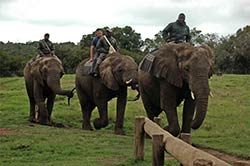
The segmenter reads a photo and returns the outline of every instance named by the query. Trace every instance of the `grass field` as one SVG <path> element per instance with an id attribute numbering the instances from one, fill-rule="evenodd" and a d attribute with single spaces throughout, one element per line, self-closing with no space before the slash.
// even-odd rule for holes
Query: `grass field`
<path id="1" fill-rule="evenodd" d="M 70 128 L 58 128 L 32 124 L 27 121 L 28 119 L 29 106 L 23 79 L 22 77 L 16 77 L 12 78 L 0 78 L 0 166 L 21 166 L 25 165 L 40 166 L 79 166 L 125 166 L 129 165 L 144 166 L 151 165 L 151 144 L 151 140 L 147 138 L 146 143 L 145 161 L 134 161 L 133 154 L 133 141 L 134 117 L 137 116 L 145 115 L 141 100 L 134 102 L 128 102 L 126 111 L 125 124 L 126 136 L 118 136 L 113 134 L 114 130 L 115 112 L 115 99 L 109 102 L 109 125 L 104 129 L 90 132 L 81 130 L 81 113 L 79 103 L 76 95 L 72 98 L 70 107 L 67 104 L 67 97 L 57 96 L 52 116 L 53 121 L 71 126 Z M 192 142 L 201 146 L 213 148 L 224 152 L 245 158 L 250 159 L 250 75 L 224 75 L 221 77 L 214 76 L 210 81 L 210 86 L 214 97 L 209 99 L 209 106 L 207 116 L 205 121 L 201 128 L 192 132 Z M 74 85 L 74 75 L 65 75 L 62 80 L 62 84 L 63 88 L 71 89 Z M 164 163 L 171 166 L 179 165 L 177 161 L 172 160 Z M 161 114 L 162 123 L 166 125 L 166 118 L 164 114 Z M 99 116 L 95 109 L 92 116 L 92 120 Z M 133 98 L 136 94 L 129 90 L 129 98 Z M 181 123 L 181 111 L 179 111 L 180 119 Z"/>

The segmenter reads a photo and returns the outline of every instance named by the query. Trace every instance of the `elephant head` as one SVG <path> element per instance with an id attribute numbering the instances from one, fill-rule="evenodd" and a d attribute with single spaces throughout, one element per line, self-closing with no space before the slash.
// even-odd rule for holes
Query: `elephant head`
<path id="1" fill-rule="evenodd" d="M 64 74 L 64 72 L 61 61 L 58 58 L 54 57 L 43 57 L 45 58 L 41 58 L 35 61 L 31 64 L 31 75 L 37 82 L 40 86 L 48 86 L 52 92 L 56 93 L 54 94 L 65 95 L 69 97 L 69 98 L 73 97 L 73 92 L 69 90 L 63 90 L 61 87 L 60 80 L 61 78 Z"/>
<path id="2" fill-rule="evenodd" d="M 153 70 L 154 75 L 160 78 L 166 79 L 168 83 L 177 87 L 180 88 L 182 87 L 184 82 L 188 83 L 190 94 L 196 103 L 196 114 L 192 122 L 191 127 L 195 129 L 199 128 L 203 122 L 205 118 L 208 104 L 208 97 L 210 93 L 209 84 L 208 80 L 212 73 L 213 54 L 211 50 L 208 46 L 204 46 L 194 47 L 188 44 L 182 43 L 184 44 L 166 44 L 163 48 L 159 50 L 159 52 L 155 58 Z"/>
<path id="3" fill-rule="evenodd" d="M 100 66 L 100 76 L 105 86 L 115 91 L 119 90 L 120 85 L 121 86 L 130 86 L 134 89 L 138 87 L 138 66 L 135 61 L 131 57 L 123 55 L 121 55 L 118 53 L 115 53 L 111 54 L 104 60 Z"/>

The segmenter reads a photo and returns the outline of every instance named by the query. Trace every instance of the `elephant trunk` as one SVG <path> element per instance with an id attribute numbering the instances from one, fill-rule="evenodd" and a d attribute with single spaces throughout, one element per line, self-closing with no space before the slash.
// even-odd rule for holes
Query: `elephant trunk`
<path id="1" fill-rule="evenodd" d="M 60 79 L 61 78 L 55 78 L 55 76 L 52 80 L 52 78 L 50 79 L 48 78 L 47 82 L 48 86 L 55 94 L 67 96 L 70 98 L 73 97 L 73 91 L 69 90 L 64 90 L 61 88 Z"/>
<path id="2" fill-rule="evenodd" d="M 208 102 L 208 97 L 206 98 L 201 98 L 196 100 L 196 113 L 195 117 L 192 122 L 191 125 L 192 128 L 194 129 L 198 129 L 202 124 L 205 118 L 207 110 Z"/>
<path id="3" fill-rule="evenodd" d="M 191 124 L 191 127 L 194 129 L 198 129 L 202 124 L 206 116 L 206 115 L 208 104 L 209 89 L 208 80 L 206 76 L 205 79 L 200 78 L 198 82 L 197 80 L 197 85 L 195 90 L 194 93 L 196 100 L 196 113 L 194 118 Z"/>

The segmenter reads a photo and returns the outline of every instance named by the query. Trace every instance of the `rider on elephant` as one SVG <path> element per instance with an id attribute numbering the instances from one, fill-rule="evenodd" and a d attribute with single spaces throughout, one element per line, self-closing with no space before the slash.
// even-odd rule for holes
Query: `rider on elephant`
<path id="1" fill-rule="evenodd" d="M 186 42 L 190 42 L 191 38 L 190 34 L 190 30 L 188 26 L 186 24 L 185 19 L 185 15 L 182 13 L 180 13 L 176 22 L 169 23 L 164 29 L 162 34 L 165 41 L 169 43 L 170 42 L 179 43 Z"/>
<path id="2" fill-rule="evenodd" d="M 49 39 L 49 35 L 47 32 L 44 36 L 44 39 L 43 39 L 39 41 L 39 45 L 37 51 L 38 49 L 38 55 L 39 53 L 40 57 L 45 56 L 49 56 L 54 55 L 54 48 L 53 44 Z"/>
<path id="3" fill-rule="evenodd" d="M 90 57 L 89 62 L 93 62 L 92 65 L 90 75 L 93 75 L 94 73 L 94 67 L 96 63 L 98 55 L 97 50 L 96 52 L 96 47 L 99 40 L 103 35 L 103 33 L 101 29 L 99 28 L 97 28 L 95 34 L 96 32 L 96 36 L 92 39 L 90 49 Z"/>
<path id="4" fill-rule="evenodd" d="M 115 38 L 114 38 L 112 34 L 112 30 L 111 29 L 107 29 L 106 32 L 106 37 L 105 35 L 100 38 L 96 46 L 97 56 L 97 61 L 93 68 L 94 69 L 93 72 L 95 77 L 97 77 L 99 72 L 98 73 L 99 66 L 101 63 L 105 58 L 107 54 L 115 52 L 118 50 L 117 42 Z"/>
<path id="5" fill-rule="evenodd" d="M 54 53 L 54 48 L 53 44 L 49 39 L 49 35 L 47 32 L 44 36 L 44 39 L 40 40 L 39 43 L 37 50 L 38 51 L 38 55 L 32 59 L 31 63 L 35 61 L 39 58 L 41 57 L 45 57 L 52 56 L 58 59 L 58 58 Z"/>

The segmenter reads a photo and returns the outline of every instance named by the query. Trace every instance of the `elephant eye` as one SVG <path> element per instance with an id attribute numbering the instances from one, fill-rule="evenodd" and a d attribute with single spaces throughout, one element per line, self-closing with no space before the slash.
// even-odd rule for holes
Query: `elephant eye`
<path id="1" fill-rule="evenodd" d="M 122 68 L 119 68 L 118 71 L 120 73 L 123 71 Z"/>

